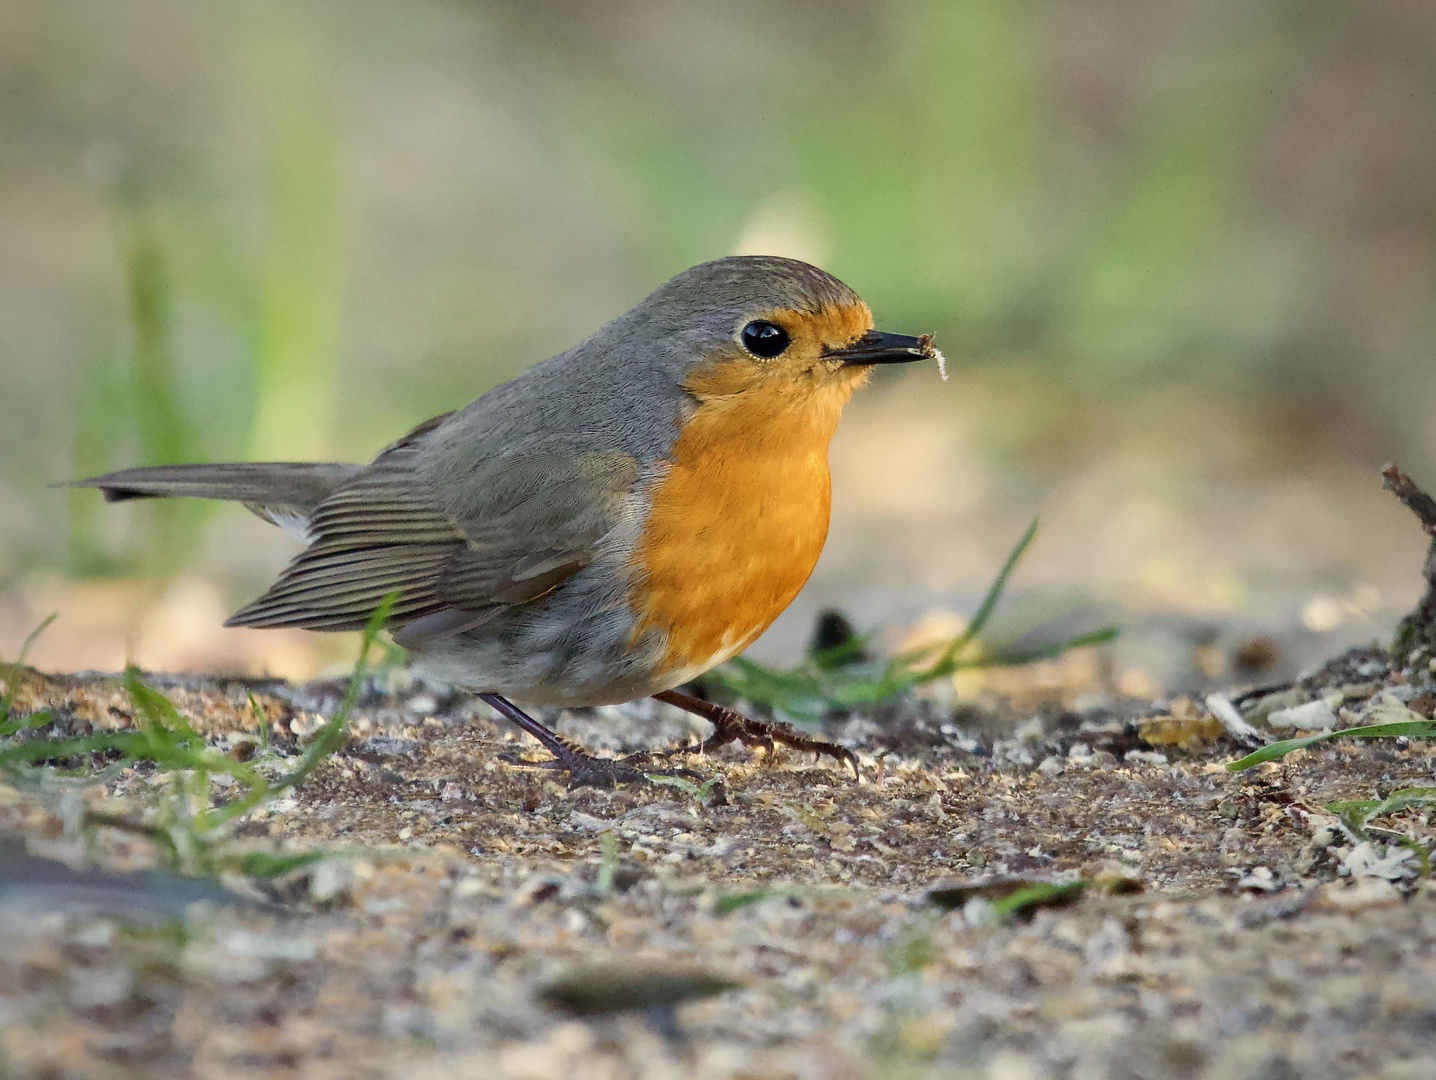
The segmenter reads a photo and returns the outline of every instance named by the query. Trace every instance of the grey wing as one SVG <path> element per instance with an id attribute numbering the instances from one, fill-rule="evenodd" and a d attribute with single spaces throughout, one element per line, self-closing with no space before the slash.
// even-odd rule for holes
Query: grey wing
<path id="1" fill-rule="evenodd" d="M 473 627 L 506 607 L 540 598 L 594 561 L 601 541 L 617 522 L 623 500 L 638 478 L 637 462 L 622 453 L 549 451 L 484 461 L 451 482 L 464 490 L 446 492 L 423 474 L 406 447 L 395 447 L 320 504 L 309 523 L 314 542 L 289 565 L 268 592 L 230 617 L 227 626 L 360 630 L 387 594 L 399 593 L 391 618 L 398 642 L 410 647 Z"/>

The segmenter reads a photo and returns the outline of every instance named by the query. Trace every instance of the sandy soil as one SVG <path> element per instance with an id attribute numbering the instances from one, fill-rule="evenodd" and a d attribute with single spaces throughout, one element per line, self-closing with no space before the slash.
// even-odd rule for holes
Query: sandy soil
<path id="1" fill-rule="evenodd" d="M 298 791 L 239 823 L 231 845 L 276 853 L 325 848 L 333 855 L 271 881 L 227 879 L 228 889 L 152 874 L 157 852 L 144 834 L 106 826 L 93 834 L 88 867 L 74 826 L 87 807 L 140 823 L 160 777 L 140 766 L 86 791 L 0 789 L 0 1032 L 0 1075 L 18 1077 L 649 1077 L 1427 1077 L 1436 1051 L 1436 899 L 1395 834 L 1432 844 L 1429 814 L 1418 810 L 1383 821 L 1362 846 L 1323 806 L 1433 782 L 1426 743 L 1334 741 L 1239 775 L 1223 767 L 1239 751 L 1200 707 L 1086 697 L 1081 708 L 1027 710 L 993 699 L 959 712 L 913 701 L 829 728 L 864 760 L 860 783 L 827 764 L 736 750 L 686 764 L 723 780 L 702 798 L 668 785 L 576 790 L 525 760 L 544 756 L 467 698 L 393 680 L 360 703 L 351 742 Z M 248 754 L 256 726 L 244 693 L 253 689 L 276 732 L 276 751 L 293 755 L 339 703 L 342 685 L 153 677 L 217 747 Z M 1383 707 L 1431 712 L 1426 661 L 1398 671 L 1364 652 L 1288 690 L 1270 705 L 1323 698 L 1349 724 Z M 128 703 L 112 679 L 25 675 L 18 709 L 57 708 L 56 733 L 128 726 Z M 596 748 L 628 749 L 690 738 L 698 723 L 652 707 L 566 717 L 564 731 Z M 997 916 L 1003 880 L 1059 881 L 1094 882 L 1070 903 Z M 1257 696 L 1238 700 L 1260 724 Z"/>

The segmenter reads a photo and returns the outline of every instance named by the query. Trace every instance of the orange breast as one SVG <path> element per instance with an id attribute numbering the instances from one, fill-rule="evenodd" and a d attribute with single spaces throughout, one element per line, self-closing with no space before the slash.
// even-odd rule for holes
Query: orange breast
<path id="1" fill-rule="evenodd" d="M 831 486 L 826 455 L 841 409 L 859 378 L 812 387 L 790 379 L 732 394 L 721 392 L 747 373 L 722 364 L 689 383 L 700 402 L 674 446 L 668 469 L 651 494 L 651 512 L 633 558 L 639 583 L 635 606 L 639 617 L 633 638 L 657 629 L 668 636 L 662 670 L 673 673 L 675 685 L 742 651 L 787 607 L 809 577 L 823 547 L 829 523 Z"/>

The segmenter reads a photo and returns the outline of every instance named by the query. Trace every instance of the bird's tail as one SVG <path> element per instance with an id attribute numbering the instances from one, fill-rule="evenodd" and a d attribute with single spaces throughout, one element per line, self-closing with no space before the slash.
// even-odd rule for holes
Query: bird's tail
<path id="1" fill-rule="evenodd" d="M 186 465 L 165 465 L 133 468 L 73 482 L 68 486 L 98 488 L 109 502 L 162 497 L 191 497 L 241 502 L 263 518 L 299 534 L 316 507 L 338 487 L 363 469 L 361 465 L 341 463 L 218 463 Z"/>

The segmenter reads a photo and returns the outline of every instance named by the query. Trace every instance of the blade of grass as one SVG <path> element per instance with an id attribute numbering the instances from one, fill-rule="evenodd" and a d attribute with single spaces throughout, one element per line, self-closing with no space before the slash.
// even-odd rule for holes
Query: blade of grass
<path id="1" fill-rule="evenodd" d="M 171 869 L 190 875 L 212 876 L 228 868 L 252 876 L 273 876 L 325 856 L 325 851 L 282 857 L 252 853 L 238 856 L 225 853 L 219 829 L 285 789 L 299 785 L 339 745 L 368 674 L 370 653 L 397 599 L 397 593 L 386 596 L 365 629 L 360 654 L 340 708 L 312 742 L 296 766 L 273 783 L 252 764 L 238 761 L 210 745 L 166 695 L 144 683 L 137 668 L 127 669 L 121 682 L 130 699 L 133 730 L 106 732 L 84 737 L 34 739 L 25 743 L 0 742 L 0 766 L 9 778 L 41 790 L 52 787 L 58 768 L 34 768 L 34 763 L 105 752 L 118 754 L 122 760 L 98 771 L 89 768 L 80 783 L 105 783 L 123 766 L 141 761 L 154 764 L 163 792 L 139 820 L 87 810 L 79 822 L 87 837 L 106 826 L 141 832 L 158 844 Z M 216 807 L 210 782 L 217 776 L 228 776 L 239 793 Z M 249 699 L 259 721 L 262 745 L 268 749 L 268 724 L 253 694 Z M 15 731 L 44 722 L 36 714 L 5 725 Z M 7 713 L 13 698 L 13 685 L 5 703 Z"/>
<path id="2" fill-rule="evenodd" d="M 1039 527 L 1039 519 L 1035 517 L 1018 543 L 1010 552 L 1003 566 L 989 588 L 982 602 L 965 630 L 946 652 L 958 652 L 982 633 L 995 610 L 1013 572 L 1035 538 Z"/>
<path id="3" fill-rule="evenodd" d="M 770 898 L 792 895 L 793 890 L 781 888 L 775 889 L 762 889 L 720 896 L 714 899 L 713 910 L 716 915 L 723 916 Z"/>
<path id="4" fill-rule="evenodd" d="M 1040 519 L 1034 518 L 1022 537 L 1009 553 L 1001 569 L 990 585 L 977 610 L 963 632 L 942 648 L 941 658 L 951 659 L 978 638 L 993 615 L 1010 578 L 1016 567 L 1036 537 Z M 894 662 L 914 662 L 932 651 L 936 644 L 919 647 L 898 656 Z"/>
<path id="5" fill-rule="evenodd" d="M 1373 840 L 1377 838 L 1368 834 L 1368 827 L 1373 820 L 1394 815 L 1406 810 L 1436 806 L 1436 787 L 1412 787 L 1395 790 L 1383 800 L 1358 800 L 1328 803 L 1325 808 L 1336 815 L 1353 835 L 1360 839 Z M 1412 836 L 1372 829 L 1385 835 L 1389 842 L 1412 851 L 1418 858 L 1421 878 L 1428 878 L 1431 873 L 1431 851 Z"/>
<path id="6" fill-rule="evenodd" d="M 338 387 L 337 349 L 345 282 L 341 153 L 334 113 L 321 67 L 307 44 L 311 38 L 295 24 L 305 16 L 290 5 L 253 5 L 245 56 L 268 147 L 269 230 L 264 255 L 257 340 L 254 356 L 255 403 L 249 435 L 249 453 L 254 458 L 321 459 L 327 454 Z"/>
<path id="7" fill-rule="evenodd" d="M 399 597 L 398 591 L 387 594 L 371 617 L 363 632 L 359 654 L 342 703 L 332 719 L 325 724 L 306 750 L 298 765 L 271 785 L 274 793 L 298 785 L 327 757 L 340 746 L 348 719 L 357 703 L 368 669 L 370 652 L 376 643 Z"/>
<path id="8" fill-rule="evenodd" d="M 153 465 L 195 460 L 198 443 L 193 426 L 184 413 L 173 343 L 174 290 L 163 249 L 141 204 L 127 206 L 121 220 L 128 291 L 131 343 L 132 422 L 143 463 Z M 143 549 L 154 570 L 177 565 L 197 547 L 212 506 L 200 500 L 186 500 L 177 504 L 146 508 L 143 516 L 152 538 Z"/>
<path id="9" fill-rule="evenodd" d="M 786 672 L 772 669 L 740 656 L 708 676 L 736 697 L 772 708 L 797 721 L 817 721 L 834 710 L 876 705 L 914 689 L 965 670 L 1018 665 L 1061 656 L 1069 650 L 1106 644 L 1118 635 L 1116 627 L 1107 627 L 1082 634 L 1040 649 L 995 651 L 979 656 L 963 656 L 986 629 L 1015 569 L 1035 538 L 1039 522 L 1034 520 L 1010 552 L 964 632 L 949 640 L 929 643 L 903 652 L 886 661 L 851 661 L 852 657 L 860 655 L 865 642 L 859 638 L 835 648 L 835 655 L 821 654 Z"/>
<path id="10" fill-rule="evenodd" d="M 1392 793 L 1381 805 L 1377 812 L 1372 816 L 1382 816 L 1413 808 L 1428 808 L 1436 805 L 1436 787 L 1413 787 L 1401 789 Z"/>
<path id="11" fill-rule="evenodd" d="M 68 758 L 90 753 L 106 751 L 118 752 L 129 762 L 140 760 L 146 753 L 151 743 L 142 735 L 128 731 L 89 736 L 57 739 L 44 739 L 0 748 L 0 765 L 19 764 Z"/>
<path id="12" fill-rule="evenodd" d="M 1429 849 L 1409 836 L 1396 836 L 1393 841 L 1398 845 L 1410 850 L 1416 855 L 1418 860 L 1420 878 L 1425 879 L 1430 877 L 1432 868 L 1430 859 L 1431 853 Z"/>
<path id="13" fill-rule="evenodd" d="M 269 725 L 266 716 L 252 691 L 246 689 L 246 694 L 252 711 L 256 718 L 259 730 L 261 753 L 267 754 L 270 749 Z"/>
<path id="14" fill-rule="evenodd" d="M 6 678 L 6 692 L 4 698 L 0 700 L 0 734 L 10 734 L 2 727 L 10 718 L 10 713 L 18 693 L 19 683 L 30 649 L 42 634 L 58 617 L 57 611 L 48 616 L 30 633 L 22 644 L 17 659 L 13 665 L 8 665 L 8 672 Z"/>
<path id="15" fill-rule="evenodd" d="M 1080 880 L 1063 883 L 1037 883 L 1024 887 L 991 902 L 994 916 L 1000 919 L 1028 908 L 1046 906 L 1076 899 L 1091 882 Z"/>
<path id="16" fill-rule="evenodd" d="M 715 786 L 723 780 L 721 776 L 710 777 L 701 784 L 697 784 L 682 777 L 655 773 L 646 773 L 645 778 L 650 782 L 658 785 L 675 787 L 683 791 L 696 802 L 702 803 L 710 794 Z"/>
<path id="17" fill-rule="evenodd" d="M 1332 813 L 1344 818 L 1349 816 L 1356 815 L 1358 820 L 1363 822 L 1369 818 L 1373 809 L 1381 805 L 1382 800 L 1355 800 L 1351 801 L 1341 801 L 1325 804 L 1325 809 Z"/>
<path id="18" fill-rule="evenodd" d="M 1340 817 L 1354 833 L 1361 835 L 1368 824 L 1375 819 L 1394 815 L 1409 809 L 1425 809 L 1436 805 L 1436 787 L 1413 787 L 1395 790 L 1383 800 L 1356 800 L 1327 803 L 1324 808 Z"/>
<path id="19" fill-rule="evenodd" d="M 251 765 L 237 761 L 208 746 L 168 698 L 144 684 L 133 667 L 125 674 L 125 686 L 135 706 L 136 722 L 147 742 L 145 757 L 163 768 L 179 771 L 195 771 L 207 788 L 211 775 L 228 775 L 246 791 L 217 809 L 204 808 L 193 817 L 192 828 L 196 834 L 203 835 L 244 814 L 269 797 L 272 787 L 268 780 Z M 207 789 L 203 794 L 205 802 L 209 802 Z"/>
<path id="20" fill-rule="evenodd" d="M 1411 738 L 1427 738 L 1436 736 L 1436 721 L 1411 721 L 1336 730 L 1296 739 L 1284 740 L 1272 743 L 1236 761 L 1228 763 L 1226 767 L 1230 772 L 1240 772 L 1270 761 L 1277 760 L 1294 751 L 1334 738 L 1392 738 L 1404 736 Z"/>
<path id="21" fill-rule="evenodd" d="M 276 877 L 328 857 L 333 853 L 323 849 L 314 851 L 281 856 L 277 856 L 262 852 L 247 852 L 233 862 L 238 871 L 248 877 L 261 878 Z"/>
<path id="22" fill-rule="evenodd" d="M 48 709 L 23 716 L 17 716 L 0 723 L 0 738 L 16 734 L 22 731 L 44 726 L 54 721 L 54 713 Z"/>
<path id="23" fill-rule="evenodd" d="M 1040 649 L 996 653 L 990 656 L 969 660 L 957 660 L 944 674 L 977 667 L 1018 666 L 1049 659 L 1055 659 L 1072 650 L 1106 644 L 1116 640 L 1120 633 L 1118 627 L 1108 626 L 1073 637 Z"/>

